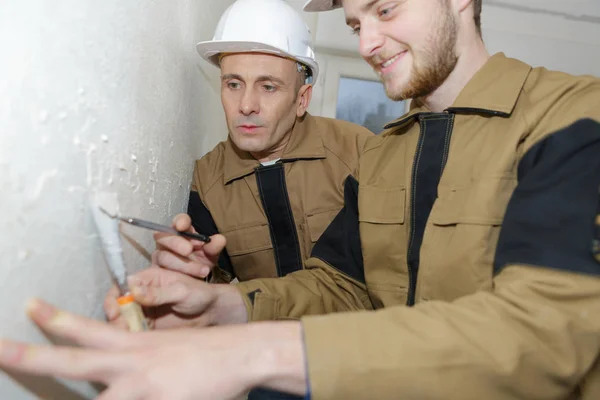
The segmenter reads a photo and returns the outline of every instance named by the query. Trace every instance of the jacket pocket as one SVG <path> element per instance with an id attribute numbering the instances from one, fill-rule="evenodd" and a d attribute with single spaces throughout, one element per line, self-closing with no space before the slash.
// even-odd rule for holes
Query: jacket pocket
<path id="1" fill-rule="evenodd" d="M 235 274 L 240 282 L 256 278 L 273 277 L 277 276 L 269 227 L 267 224 L 262 224 L 228 231 L 223 233 L 227 240 L 226 248 L 231 260 Z"/>
<path id="2" fill-rule="evenodd" d="M 503 220 L 507 205 L 517 183 L 515 178 L 511 177 L 501 178 L 484 179 L 474 182 L 466 188 L 450 189 L 447 193 L 436 200 L 430 215 L 430 221 L 435 225 L 442 226 L 460 224 L 491 225 L 501 225 Z"/>
<path id="3" fill-rule="evenodd" d="M 359 216 L 361 244 L 365 268 L 365 278 L 370 298 L 375 308 L 405 303 L 408 284 L 408 273 L 406 261 L 407 228 L 405 224 L 406 202 L 406 191 L 405 187 L 384 188 L 365 186 L 359 186 Z"/>
<path id="4" fill-rule="evenodd" d="M 272 244 L 268 224 L 263 224 L 234 230 L 224 233 L 227 239 L 227 250 L 230 256 L 236 256 L 267 249 L 272 248 Z"/>
<path id="5" fill-rule="evenodd" d="M 383 188 L 367 186 L 359 186 L 359 221 L 377 224 L 403 224 L 405 219 L 405 205 L 406 189 L 403 187 L 387 188 Z"/>
<path id="6" fill-rule="evenodd" d="M 440 189 L 440 196 L 435 202 L 430 214 L 429 223 L 421 249 L 421 267 L 419 273 L 418 293 L 421 298 L 430 299 L 441 299 L 450 301 L 478 290 L 491 290 L 493 278 L 493 266 L 495 251 L 507 205 L 516 185 L 516 179 L 512 177 L 493 177 L 472 182 L 469 186 L 455 189 Z"/>

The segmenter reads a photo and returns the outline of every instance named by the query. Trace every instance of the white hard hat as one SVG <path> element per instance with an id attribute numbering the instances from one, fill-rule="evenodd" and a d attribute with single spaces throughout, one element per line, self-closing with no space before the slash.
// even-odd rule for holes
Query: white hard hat
<path id="1" fill-rule="evenodd" d="M 219 55 L 223 53 L 235 53 L 256 52 L 273 54 L 292 59 L 309 68 L 311 73 L 311 81 L 315 82 L 319 69 L 312 46 L 312 42 L 310 30 L 302 18 L 292 7 L 282 0 L 237 0 L 224 13 L 218 23 L 213 40 L 201 42 L 196 45 L 197 52 L 206 60 L 219 67 Z"/>
<path id="2" fill-rule="evenodd" d="M 341 0 L 308 0 L 305 4 L 303 10 L 307 12 L 312 12 L 327 11 L 335 9 L 342 7 L 342 3 Z"/>

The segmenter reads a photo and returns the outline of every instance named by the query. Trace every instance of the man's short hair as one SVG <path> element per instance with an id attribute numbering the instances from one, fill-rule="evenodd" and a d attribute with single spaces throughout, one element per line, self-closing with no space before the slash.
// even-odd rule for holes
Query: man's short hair
<path id="1" fill-rule="evenodd" d="M 312 70 L 307 66 L 299 62 L 296 62 L 297 69 L 298 71 L 301 75 L 303 84 L 313 83 L 312 80 Z"/>

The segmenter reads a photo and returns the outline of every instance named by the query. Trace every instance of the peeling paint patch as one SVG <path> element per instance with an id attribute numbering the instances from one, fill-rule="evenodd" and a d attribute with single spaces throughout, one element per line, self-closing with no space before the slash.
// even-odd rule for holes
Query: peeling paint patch
<path id="1" fill-rule="evenodd" d="M 36 185 L 30 197 L 31 201 L 37 200 L 41 195 L 46 184 L 48 180 L 54 177 L 58 174 L 58 169 L 52 169 L 54 170 L 45 171 L 40 175 L 36 183 Z"/>
<path id="2" fill-rule="evenodd" d="M 91 143 L 86 152 L 86 184 L 88 188 L 92 186 L 93 173 L 92 164 L 92 155 L 96 150 L 96 145 Z"/>

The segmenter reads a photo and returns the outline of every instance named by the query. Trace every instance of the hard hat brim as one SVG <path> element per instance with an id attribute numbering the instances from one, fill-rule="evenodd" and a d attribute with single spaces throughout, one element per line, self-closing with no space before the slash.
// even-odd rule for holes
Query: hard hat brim
<path id="1" fill-rule="evenodd" d="M 311 69 L 314 83 L 318 74 L 318 65 L 311 59 L 307 57 L 299 57 L 288 53 L 278 48 L 257 42 L 227 41 L 205 41 L 197 43 L 196 49 L 202 58 L 215 66 L 220 67 L 219 59 L 219 55 L 223 53 L 261 53 L 272 54 L 278 56 L 295 60 L 307 66 Z"/>
<path id="2" fill-rule="evenodd" d="M 303 7 L 303 11 L 308 12 L 320 12 L 333 10 L 342 7 L 341 0 L 308 0 Z"/>

